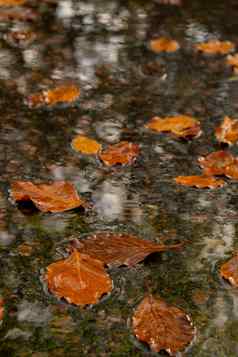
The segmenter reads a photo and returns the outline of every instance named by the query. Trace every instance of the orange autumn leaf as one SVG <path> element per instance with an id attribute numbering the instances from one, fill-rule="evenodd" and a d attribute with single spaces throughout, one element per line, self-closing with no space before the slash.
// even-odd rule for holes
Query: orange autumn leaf
<path id="1" fill-rule="evenodd" d="M 195 330 L 188 315 L 180 309 L 169 304 L 160 298 L 156 298 L 151 295 L 147 295 L 142 301 L 137 308 L 133 316 L 132 323 L 133 331 L 137 339 L 148 344 L 153 352 L 158 352 L 164 349 L 168 354 L 173 355 L 180 351 L 184 350 L 189 345 L 193 339 L 195 334 Z"/>
<path id="2" fill-rule="evenodd" d="M 78 87 L 74 85 L 63 85 L 52 89 L 40 92 L 32 95 L 27 98 L 27 102 L 30 107 L 36 107 L 44 105 L 52 106 L 59 103 L 71 103 L 75 101 L 79 96 L 80 95 L 80 91 Z"/>
<path id="3" fill-rule="evenodd" d="M 225 171 L 225 173 L 224 173 L 226 177 L 237 180 L 238 178 L 238 160 L 236 160 L 236 162 L 230 165 L 226 166 Z"/>
<path id="4" fill-rule="evenodd" d="M 169 38 L 162 37 L 160 38 L 154 39 L 150 41 L 150 48 L 153 52 L 157 53 L 164 52 L 173 52 L 177 51 L 180 47 L 179 43 L 177 41 L 168 39 Z"/>
<path id="5" fill-rule="evenodd" d="M 228 41 L 210 40 L 212 41 L 210 41 L 203 43 L 197 44 L 196 47 L 198 50 L 207 54 L 226 54 L 234 50 L 235 46 L 232 42 Z"/>
<path id="6" fill-rule="evenodd" d="M 175 135 L 179 137 L 185 138 L 192 137 L 197 137 L 201 134 L 200 123 L 199 121 L 192 117 L 185 115 L 180 115 L 176 116 L 162 118 L 158 117 L 153 117 L 145 126 L 145 127 L 153 130 L 159 132 L 170 132 Z"/>
<path id="7" fill-rule="evenodd" d="M 105 232 L 101 232 L 90 236 L 86 239 L 76 241 L 73 241 L 79 251 L 92 257 L 100 260 L 106 264 L 112 266 L 119 266 L 123 265 L 132 266 L 143 260 L 147 256 L 152 253 L 166 251 L 173 249 L 177 249 L 181 247 L 181 244 L 169 245 L 158 244 L 153 242 L 144 240 L 128 234 L 124 234 Z"/>
<path id="8" fill-rule="evenodd" d="M 80 206 L 84 206 L 84 202 L 79 196 L 73 184 L 68 182 L 62 181 L 55 182 L 51 184 L 34 184 L 28 181 L 16 181 L 11 184 L 11 197 L 15 202 L 19 202 L 32 201 L 36 207 L 40 210 L 44 212 L 60 212 L 68 210 L 73 209 Z"/>
<path id="9" fill-rule="evenodd" d="M 238 66 L 238 53 L 237 53 L 233 55 L 228 55 L 226 61 L 227 64 L 233 67 L 237 68 Z"/>
<path id="10" fill-rule="evenodd" d="M 0 325 L 2 320 L 3 320 L 4 314 L 4 301 L 1 297 L 0 300 Z"/>
<path id="11" fill-rule="evenodd" d="M 0 0 L 0 7 L 3 6 L 3 7 L 12 6 L 19 6 L 24 4 L 25 2 L 26 4 L 26 0 Z"/>
<path id="12" fill-rule="evenodd" d="M 98 302 L 102 295 L 109 293 L 112 289 L 112 282 L 109 276 L 104 269 L 104 265 L 101 261 L 94 259 L 87 255 L 74 251 L 67 259 L 61 260 L 51 264 L 47 267 L 47 271 L 45 277 L 50 291 L 59 298 L 63 298 L 68 302 L 77 305 L 81 305 L 94 304 Z"/>
<path id="13" fill-rule="evenodd" d="M 111 145 L 106 149 L 99 154 L 99 158 L 103 161 L 105 165 L 110 166 L 118 164 L 130 164 L 134 162 L 139 153 L 139 148 L 138 144 L 132 143 L 125 141 L 123 141 L 119 143 L 114 145 Z"/>
<path id="14" fill-rule="evenodd" d="M 225 279 L 229 281 L 233 286 L 238 287 L 238 254 L 237 254 L 221 266 L 220 271 L 220 275 Z"/>
<path id="15" fill-rule="evenodd" d="M 218 141 L 222 143 L 226 143 L 229 145 L 231 145 L 237 142 L 238 140 L 238 120 L 236 119 L 232 119 L 227 116 L 226 116 L 223 121 L 221 125 L 215 129 L 215 134 Z"/>
<path id="16" fill-rule="evenodd" d="M 71 144 L 72 148 L 76 151 L 79 151 L 85 154 L 97 154 L 101 149 L 101 144 L 94 140 L 82 135 L 78 135 L 73 139 Z"/>
<path id="17" fill-rule="evenodd" d="M 175 178 L 176 183 L 179 184 L 187 186 L 193 186 L 199 188 L 216 188 L 224 186 L 225 182 L 222 180 L 215 179 L 214 177 L 200 176 L 179 176 Z"/>
<path id="18" fill-rule="evenodd" d="M 210 154 L 205 157 L 200 157 L 198 160 L 199 164 L 203 170 L 204 175 L 206 176 L 225 175 L 226 173 L 226 167 L 227 167 L 236 163 L 236 160 L 234 156 L 230 153 L 226 151 L 220 150 L 222 151 L 217 151 Z"/>

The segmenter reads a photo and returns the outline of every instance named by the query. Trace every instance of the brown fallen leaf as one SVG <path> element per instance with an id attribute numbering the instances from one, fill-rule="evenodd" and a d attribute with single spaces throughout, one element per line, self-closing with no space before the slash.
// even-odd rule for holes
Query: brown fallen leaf
<path id="1" fill-rule="evenodd" d="M 238 68 L 238 53 L 237 53 L 233 55 L 228 55 L 226 59 L 226 63 L 230 66 L 232 66 L 234 68 Z"/>
<path id="2" fill-rule="evenodd" d="M 63 85 L 53 89 L 44 91 L 31 95 L 27 98 L 27 103 L 29 107 L 37 107 L 45 105 L 52 106 L 59 103 L 71 103 L 75 101 L 79 96 L 80 95 L 80 91 L 78 87 L 74 85 Z"/>
<path id="3" fill-rule="evenodd" d="M 225 279 L 229 281 L 233 286 L 238 287 L 238 254 L 237 254 L 221 266 L 220 271 L 220 275 Z"/>
<path id="4" fill-rule="evenodd" d="M 206 176 L 225 175 L 226 173 L 226 167 L 236 163 L 236 160 L 234 156 L 230 153 L 226 151 L 220 150 L 222 151 L 217 151 L 210 154 L 205 157 L 200 157 L 198 160 L 199 164 L 203 170 L 203 174 Z"/>
<path id="5" fill-rule="evenodd" d="M 38 20 L 40 16 L 39 13 L 29 8 L 22 8 L 14 7 L 12 8 L 1 8 L 0 16 L 0 20 L 3 21 L 20 21 L 24 22 L 26 21 L 31 22 L 36 21 Z"/>
<path id="6" fill-rule="evenodd" d="M 235 45 L 232 42 L 228 41 L 224 41 L 212 40 L 207 42 L 198 44 L 196 46 L 197 50 L 207 54 L 226 54 L 234 50 L 235 49 Z"/>
<path id="7" fill-rule="evenodd" d="M 4 7 L 13 6 L 20 6 L 26 3 L 26 0 L 0 0 L 0 6 Z"/>
<path id="8" fill-rule="evenodd" d="M 72 140 L 71 145 L 74 150 L 77 151 L 81 152 L 85 154 L 97 154 L 101 149 L 101 144 L 94 140 L 82 135 L 78 135 Z"/>
<path id="9" fill-rule="evenodd" d="M 215 129 L 215 134 L 218 141 L 222 143 L 227 143 L 225 144 L 231 145 L 235 144 L 238 140 L 238 120 L 236 119 L 232 119 L 227 116 L 226 116 L 223 121 L 221 125 Z"/>
<path id="10" fill-rule="evenodd" d="M 118 164 L 132 164 L 135 160 L 139 153 L 139 145 L 134 143 L 132 143 L 125 141 L 123 141 L 119 143 L 114 145 L 111 145 L 103 151 L 99 153 L 99 158 L 103 161 L 105 165 L 110 166 Z"/>
<path id="11" fill-rule="evenodd" d="M 157 53 L 164 52 L 173 52 L 177 51 L 180 47 L 179 43 L 177 41 L 173 40 L 163 37 L 155 39 L 154 39 L 150 41 L 150 48 L 153 52 Z"/>
<path id="12" fill-rule="evenodd" d="M 4 301 L 0 296 L 0 325 L 2 320 L 3 320 L 4 316 Z"/>
<path id="13" fill-rule="evenodd" d="M 12 199 L 16 202 L 32 201 L 36 207 L 40 210 L 44 212 L 60 212 L 68 210 L 73 209 L 80 206 L 85 206 L 85 202 L 80 198 L 73 184 L 68 182 L 62 181 L 58 181 L 51 184 L 34 184 L 28 181 L 16 181 L 11 184 L 11 190 L 10 194 Z"/>
<path id="14" fill-rule="evenodd" d="M 7 33 L 4 37 L 7 43 L 14 47 L 25 47 L 29 45 L 35 40 L 36 36 L 36 35 L 34 32 L 30 31 L 15 31 L 15 30 Z"/>
<path id="15" fill-rule="evenodd" d="M 176 116 L 162 118 L 158 117 L 154 117 L 144 126 L 147 128 L 154 130 L 158 132 L 170 132 L 179 137 L 185 138 L 192 137 L 196 137 L 200 136 L 201 132 L 200 126 L 200 122 L 194 118 L 186 115 L 180 115 Z"/>
<path id="16" fill-rule="evenodd" d="M 158 244 L 150 241 L 143 240 L 131 235 L 127 234 L 120 234 L 108 232 L 101 232 L 90 236 L 86 239 L 82 240 L 73 241 L 76 245 L 75 247 L 81 252 L 89 255 L 102 261 L 106 264 L 112 266 L 119 266 L 123 265 L 132 266 L 136 264 L 146 258 L 149 254 L 157 252 L 168 251 L 168 250 L 181 248 L 181 244 L 169 245 Z"/>
<path id="17" fill-rule="evenodd" d="M 68 302 L 77 305 L 81 305 L 94 304 L 98 302 L 102 295 L 111 292 L 112 288 L 112 282 L 109 276 L 104 269 L 104 265 L 102 262 L 87 255 L 79 253 L 78 251 L 74 251 L 68 258 L 51 264 L 47 267 L 47 271 L 45 277 L 50 291 L 59 298 L 64 298 Z"/>
<path id="18" fill-rule="evenodd" d="M 225 183 L 223 180 L 219 180 L 213 177 L 209 176 L 210 177 L 204 176 L 179 176 L 175 178 L 176 183 L 179 184 L 187 186 L 193 186 L 199 188 L 214 188 L 223 187 Z"/>
<path id="19" fill-rule="evenodd" d="M 189 345 L 193 339 L 195 334 L 195 330 L 192 324 L 189 316 L 180 309 L 169 304 L 160 298 L 156 298 L 151 295 L 147 295 L 142 301 L 137 308 L 132 319 L 132 323 L 133 331 L 138 340 L 148 343 L 153 352 L 158 352 L 164 349 L 168 354 L 173 355 L 180 351 L 184 350 Z"/>

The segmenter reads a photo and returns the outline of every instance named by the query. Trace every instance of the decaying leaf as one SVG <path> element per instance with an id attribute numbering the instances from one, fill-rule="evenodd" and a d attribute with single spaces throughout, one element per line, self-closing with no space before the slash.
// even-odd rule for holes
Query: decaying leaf
<path id="1" fill-rule="evenodd" d="M 100 159 L 104 162 L 105 165 L 110 166 L 118 164 L 130 164 L 134 162 L 139 153 L 139 148 L 138 144 L 132 143 L 125 141 L 123 141 L 119 143 L 114 145 L 111 145 L 106 149 L 99 154 Z"/>
<path id="2" fill-rule="evenodd" d="M 216 128 L 215 133 L 217 140 L 222 143 L 227 143 L 228 145 L 232 145 L 236 143 L 238 140 L 238 120 L 236 119 L 232 119 L 227 116 L 226 116 L 220 126 Z"/>
<path id="3" fill-rule="evenodd" d="M 207 54 L 226 54 L 234 50 L 235 48 L 235 46 L 232 42 L 228 41 L 224 41 L 213 40 L 203 43 L 197 44 L 196 47 L 198 50 Z"/>
<path id="4" fill-rule="evenodd" d="M 154 39 L 150 41 L 150 48 L 153 52 L 157 53 L 164 52 L 173 52 L 177 51 L 180 47 L 179 43 L 177 41 L 173 40 L 163 37 L 155 39 Z"/>
<path id="5" fill-rule="evenodd" d="M 0 296 L 0 325 L 2 320 L 3 320 L 4 314 L 4 301 Z"/>
<path id="6" fill-rule="evenodd" d="M 217 151 L 210 154 L 205 157 L 200 157 L 198 160 L 199 164 L 203 170 L 204 175 L 206 176 L 225 175 L 226 173 L 226 167 L 227 167 L 236 163 L 236 159 L 235 158 L 232 154 L 227 151 L 226 151 L 220 150 L 222 151 Z"/>
<path id="7" fill-rule="evenodd" d="M 67 259 L 50 264 L 47 268 L 45 279 L 46 280 L 50 291 L 59 298 L 64 298 L 68 302 L 77 305 L 84 305 L 97 303 L 103 294 L 109 293 L 112 289 L 112 282 L 109 276 L 104 269 L 104 265 L 102 262 L 87 255 L 79 253 L 78 251 L 74 251 Z"/>
<path id="8" fill-rule="evenodd" d="M 20 6 L 24 4 L 25 2 L 26 4 L 26 0 L 0 0 L 0 7 L 3 6 L 1 7 L 16 6 Z"/>
<path id="9" fill-rule="evenodd" d="M 112 266 L 119 266 L 123 265 L 132 266 L 143 260 L 147 256 L 152 253 L 157 252 L 167 251 L 171 249 L 177 249 L 181 247 L 181 244 L 169 245 L 157 244 L 153 242 L 140 239 L 134 236 L 127 234 L 119 234 L 107 232 L 101 232 L 90 236 L 86 239 L 76 241 L 76 247 L 79 251 L 92 257 L 100 260 L 106 264 Z"/>
<path id="10" fill-rule="evenodd" d="M 213 177 L 209 176 L 179 176 L 175 178 L 176 183 L 179 184 L 187 186 L 191 186 L 199 188 L 216 188 L 224 186 L 225 182 L 223 180 L 219 180 Z"/>
<path id="11" fill-rule="evenodd" d="M 83 152 L 81 153 L 88 154 L 97 154 L 101 149 L 101 144 L 94 140 L 82 135 L 78 135 L 73 139 L 71 144 L 73 149 L 76 151 Z"/>
<path id="12" fill-rule="evenodd" d="M 154 117 L 144 126 L 147 128 L 154 130 L 158 132 L 170 132 L 179 137 L 183 138 L 196 137 L 200 136 L 201 132 L 200 126 L 200 122 L 194 118 L 186 115 L 179 115 L 177 116 L 168 117 L 162 118 L 158 117 Z"/>
<path id="13" fill-rule="evenodd" d="M 220 271 L 220 273 L 223 278 L 228 280 L 233 286 L 238 287 L 238 254 L 237 254 L 221 266 Z"/>
<path id="14" fill-rule="evenodd" d="M 75 101 L 79 96 L 80 95 L 80 91 L 78 87 L 74 85 L 63 85 L 53 89 L 44 91 L 32 95 L 27 98 L 27 104 L 31 107 L 38 107 L 44 105 L 52 106 L 59 103 L 71 103 Z"/>
<path id="15" fill-rule="evenodd" d="M 51 184 L 34 184 L 28 181 L 16 181 L 11 184 L 11 196 L 14 201 L 19 202 L 32 201 L 36 207 L 40 210 L 44 212 L 60 212 L 76 208 L 77 207 L 86 205 L 85 203 L 79 196 L 73 184 L 68 182 L 62 181 L 58 181 Z"/>
<path id="16" fill-rule="evenodd" d="M 137 308 L 132 319 L 133 331 L 138 340 L 148 343 L 152 350 L 152 351 L 157 352 L 164 350 L 171 355 L 183 350 L 190 344 L 193 339 L 195 334 L 195 330 L 188 315 L 178 308 L 166 303 L 165 301 L 160 298 L 156 298 L 150 295 L 144 298 Z"/>

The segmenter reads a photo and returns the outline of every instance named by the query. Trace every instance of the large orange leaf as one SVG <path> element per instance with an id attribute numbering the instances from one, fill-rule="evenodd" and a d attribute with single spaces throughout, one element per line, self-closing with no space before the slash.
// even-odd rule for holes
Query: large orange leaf
<path id="1" fill-rule="evenodd" d="M 180 47 L 179 43 L 177 41 L 169 39 L 164 37 L 159 37 L 161 38 L 154 39 L 150 41 L 150 47 L 152 51 L 156 53 L 165 52 L 173 52 L 177 51 Z"/>
<path id="2" fill-rule="evenodd" d="M 78 251 L 74 251 L 68 258 L 51 264 L 47 267 L 47 271 L 45 277 L 50 291 L 59 298 L 63 298 L 69 302 L 78 305 L 96 304 L 103 294 L 109 293 L 112 289 L 112 282 L 109 276 L 104 269 L 104 265 L 101 261 L 92 258 L 87 255 L 79 253 Z"/>
<path id="3" fill-rule="evenodd" d="M 166 251 L 172 249 L 177 249 L 181 247 L 181 244 L 169 245 L 157 244 L 153 242 L 140 239 L 134 236 L 127 234 L 119 234 L 107 232 L 101 232 L 90 236 L 86 239 L 76 241 L 76 248 L 81 252 L 89 255 L 94 258 L 98 259 L 104 262 L 105 264 L 115 266 L 119 266 L 123 265 L 132 266 L 143 260 L 147 256 L 152 253 Z"/>
<path id="4" fill-rule="evenodd" d="M 79 96 L 80 95 L 80 91 L 78 87 L 72 84 L 73 85 L 63 85 L 50 90 L 42 91 L 41 93 L 37 93 L 32 95 L 27 98 L 27 104 L 31 107 L 36 107 L 44 105 L 52 106 L 58 103 L 71 103 L 75 101 Z"/>
<path id="5" fill-rule="evenodd" d="M 78 135 L 73 139 L 71 144 L 73 149 L 76 151 L 83 152 L 81 153 L 88 154 L 97 154 L 101 149 L 101 144 L 94 140 L 82 135 Z"/>
<path id="6" fill-rule="evenodd" d="M 105 165 L 110 166 L 118 164 L 129 164 L 133 163 L 136 158 L 137 157 L 139 152 L 139 148 L 138 144 L 132 143 L 125 141 L 123 141 L 119 143 L 114 145 L 111 145 L 106 149 L 99 154 L 100 159 L 104 162 Z"/>
<path id="7" fill-rule="evenodd" d="M 215 177 L 208 176 L 210 177 L 204 176 L 179 176 L 175 178 L 176 183 L 187 186 L 194 186 L 198 188 L 216 188 L 221 187 L 226 183 L 222 180 L 220 180 L 213 178 Z"/>
<path id="8" fill-rule="evenodd" d="M 26 4 L 26 0 L 0 0 L 0 6 L 5 6 L 3 7 L 12 6 L 19 6 L 24 4 L 25 2 Z"/>
<path id="9" fill-rule="evenodd" d="M 73 184 L 68 182 L 62 181 L 58 181 L 51 184 L 34 184 L 28 181 L 16 181 L 11 184 L 11 197 L 17 202 L 28 201 L 32 201 L 36 207 L 40 210 L 44 212 L 60 212 L 72 209 L 80 206 L 84 206 L 84 202 L 79 196 Z"/>
<path id="10" fill-rule="evenodd" d="M 232 258 L 222 265 L 220 269 L 220 273 L 223 278 L 228 280 L 232 285 L 238 287 L 238 254 Z"/>
<path id="11" fill-rule="evenodd" d="M 135 335 L 140 341 L 148 343 L 154 353 L 163 350 L 167 351 L 171 355 L 183 350 L 190 344 L 193 339 L 195 334 L 195 330 L 192 325 L 189 316 L 180 309 L 169 304 L 160 298 L 156 298 L 151 295 L 144 298 L 137 308 L 132 319 L 133 330 Z"/>
<path id="12" fill-rule="evenodd" d="M 179 137 L 185 138 L 190 137 L 197 137 L 201 134 L 200 123 L 199 121 L 192 117 L 185 115 L 180 115 L 176 116 L 168 117 L 163 118 L 157 117 L 152 118 L 144 127 L 149 128 L 158 132 L 170 132 Z"/>
<path id="13" fill-rule="evenodd" d="M 232 119 L 227 116 L 226 116 L 220 126 L 216 128 L 215 133 L 217 140 L 222 143 L 226 143 L 229 145 L 231 145 L 237 142 L 238 140 L 238 120 L 236 119 Z"/>
<path id="14" fill-rule="evenodd" d="M 205 157 L 200 157 L 198 160 L 199 164 L 203 170 L 204 175 L 210 176 L 219 175 L 225 175 L 226 173 L 226 167 L 227 167 L 236 163 L 236 160 L 234 156 L 230 153 L 226 151 L 220 150 L 222 151 L 217 151 L 210 154 Z"/>
<path id="15" fill-rule="evenodd" d="M 226 54 L 234 50 L 235 49 L 235 45 L 232 42 L 228 41 L 224 41 L 213 40 L 203 43 L 197 44 L 196 47 L 199 51 L 209 54 Z"/>

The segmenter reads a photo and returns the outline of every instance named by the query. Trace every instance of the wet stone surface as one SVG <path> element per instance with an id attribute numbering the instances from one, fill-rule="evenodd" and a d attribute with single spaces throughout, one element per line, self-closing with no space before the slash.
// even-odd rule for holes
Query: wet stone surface
<path id="1" fill-rule="evenodd" d="M 237 248 L 238 189 L 237 182 L 232 181 L 222 188 L 210 191 L 175 185 L 175 176 L 200 174 L 197 157 L 221 149 L 215 138 L 214 131 L 226 115 L 238 118 L 237 78 L 225 64 L 224 56 L 204 56 L 194 51 L 194 44 L 211 39 L 228 40 L 238 44 L 237 21 L 238 10 L 237 1 L 184 1 L 183 6 L 160 5 L 158 1 L 74 0 L 29 0 L 21 7 L 0 9 L 0 107 L 1 113 L 0 160 L 0 298 L 4 299 L 4 318 L 0 328 L 0 355 L 13 357 L 110 356 L 118 357 L 151 355 L 147 348 L 138 343 L 132 335 L 130 321 L 134 309 L 149 290 L 186 311 L 192 318 L 197 331 L 196 339 L 184 355 L 204 357 L 232 357 L 238 355 L 238 309 L 238 291 L 219 277 L 219 267 Z M 182 250 L 148 256 L 145 261 L 132 268 L 117 268 L 109 271 L 114 284 L 112 293 L 95 306 L 82 309 L 58 300 L 48 292 L 41 279 L 48 264 L 63 258 L 68 240 L 102 230 L 129 233 L 159 243 L 187 242 Z M 68 180 L 75 184 L 80 194 L 92 207 L 83 214 L 77 210 L 54 214 L 35 212 L 30 214 L 28 209 L 20 210 L 8 200 L 8 190 L 13 180 L 26 180 L 34 182 L 47 182 L 57 180 Z M 124 140 L 139 144 L 140 153 L 135 163 L 127 166 L 106 167 L 94 156 L 87 156 L 74 151 L 71 146 L 72 139 L 79 134 L 93 138 L 105 146 Z M 143 127 L 153 116 L 171 116 L 176 114 L 190 115 L 199 119 L 204 134 L 190 142 L 150 131 Z M 27 96 L 52 88 L 70 81 L 79 86 L 81 94 L 76 103 L 60 104 L 50 107 L 29 108 L 26 101 Z M 164 35 L 179 42 L 181 49 L 174 53 L 156 54 L 148 48 L 149 40 Z M 231 153 L 238 155 L 238 147 L 233 145 Z"/>

